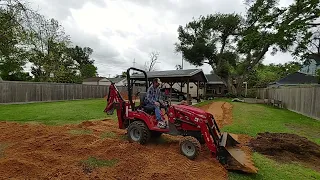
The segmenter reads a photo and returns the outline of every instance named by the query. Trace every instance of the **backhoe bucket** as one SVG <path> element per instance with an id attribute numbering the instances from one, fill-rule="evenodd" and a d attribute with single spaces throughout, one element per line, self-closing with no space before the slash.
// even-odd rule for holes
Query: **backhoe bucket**
<path id="1" fill-rule="evenodd" d="M 258 169 L 255 167 L 251 158 L 251 157 L 247 156 L 243 150 L 239 147 L 236 145 L 240 143 L 234 139 L 231 135 L 225 132 L 224 132 L 221 137 L 219 146 L 219 150 L 218 157 L 220 162 L 224 165 L 226 169 L 231 170 L 238 171 L 242 171 L 248 173 L 257 173 Z"/>

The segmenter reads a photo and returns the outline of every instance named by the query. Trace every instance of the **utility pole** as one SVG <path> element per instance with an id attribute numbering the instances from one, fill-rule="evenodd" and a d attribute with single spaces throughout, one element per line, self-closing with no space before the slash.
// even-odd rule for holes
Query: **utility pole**
<path id="1" fill-rule="evenodd" d="M 183 68 L 183 53 L 181 57 L 182 63 L 182 70 Z"/>
<path id="2" fill-rule="evenodd" d="M 134 57 L 133 63 L 133 67 L 135 67 L 136 62 Z"/>

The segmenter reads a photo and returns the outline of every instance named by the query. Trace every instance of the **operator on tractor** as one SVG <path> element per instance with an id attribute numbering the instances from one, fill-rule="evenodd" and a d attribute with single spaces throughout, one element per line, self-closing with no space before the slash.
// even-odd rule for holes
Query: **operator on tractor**
<path id="1" fill-rule="evenodd" d="M 146 95 L 145 102 L 146 106 L 155 108 L 155 111 L 156 119 L 158 122 L 158 127 L 161 128 L 166 128 L 166 124 L 164 120 L 162 119 L 161 114 L 160 106 L 163 105 L 163 101 L 162 103 L 160 96 L 161 95 L 160 91 L 160 88 L 161 82 L 159 78 L 155 78 L 154 80 L 153 78 L 153 85 L 149 87 L 147 92 Z"/>

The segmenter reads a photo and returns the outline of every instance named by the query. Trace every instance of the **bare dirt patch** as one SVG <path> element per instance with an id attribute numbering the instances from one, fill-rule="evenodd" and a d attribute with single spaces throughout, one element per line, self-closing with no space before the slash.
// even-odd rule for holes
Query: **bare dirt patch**
<path id="1" fill-rule="evenodd" d="M 0 144 L 9 144 L 3 151 L 3 155 L 0 159 L 0 173 L 2 178 L 7 179 L 13 178 L 16 179 L 122 179 L 219 179 L 227 179 L 227 171 L 221 166 L 219 162 L 211 158 L 209 151 L 204 147 L 200 156 L 197 160 L 193 161 L 189 160 L 179 153 L 179 148 L 178 137 L 173 137 L 165 134 L 161 143 L 154 142 L 144 146 L 136 143 L 129 143 L 124 137 L 126 131 L 118 129 L 118 125 L 116 121 L 112 120 L 104 120 L 102 121 L 86 121 L 78 125 L 52 126 L 48 126 L 36 124 L 23 124 L 4 122 L 0 122 Z M 97 163 L 102 165 L 93 168 L 85 166 L 81 162 L 92 159 Z M 93 132 L 89 134 L 85 133 L 69 133 L 73 130 L 84 131 L 84 130 Z M 108 162 L 116 162 L 106 166 L 102 166 Z M 102 134 L 113 134 L 111 136 Z"/>
<path id="2" fill-rule="evenodd" d="M 250 145 L 254 150 L 271 158 L 277 161 L 284 162 L 299 162 L 307 166 L 316 170 L 320 171 L 320 146 L 310 141 L 306 138 L 294 134 L 280 133 L 270 133 L 259 133 L 257 138 L 250 141 Z"/>
<path id="3" fill-rule="evenodd" d="M 204 110 L 212 114 L 217 122 L 218 126 L 222 128 L 223 126 L 228 125 L 232 123 L 232 104 L 231 104 L 227 102 L 213 102 L 213 103 L 200 107 L 200 109 Z"/>

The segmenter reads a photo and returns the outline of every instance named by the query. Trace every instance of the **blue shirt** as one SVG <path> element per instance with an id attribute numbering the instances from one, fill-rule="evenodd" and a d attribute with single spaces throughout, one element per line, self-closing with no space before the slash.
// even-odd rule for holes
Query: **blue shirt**
<path id="1" fill-rule="evenodd" d="M 156 88 L 156 90 L 153 85 L 149 87 L 146 95 L 145 102 L 147 104 L 153 104 L 158 101 L 160 101 L 160 88 Z"/>

